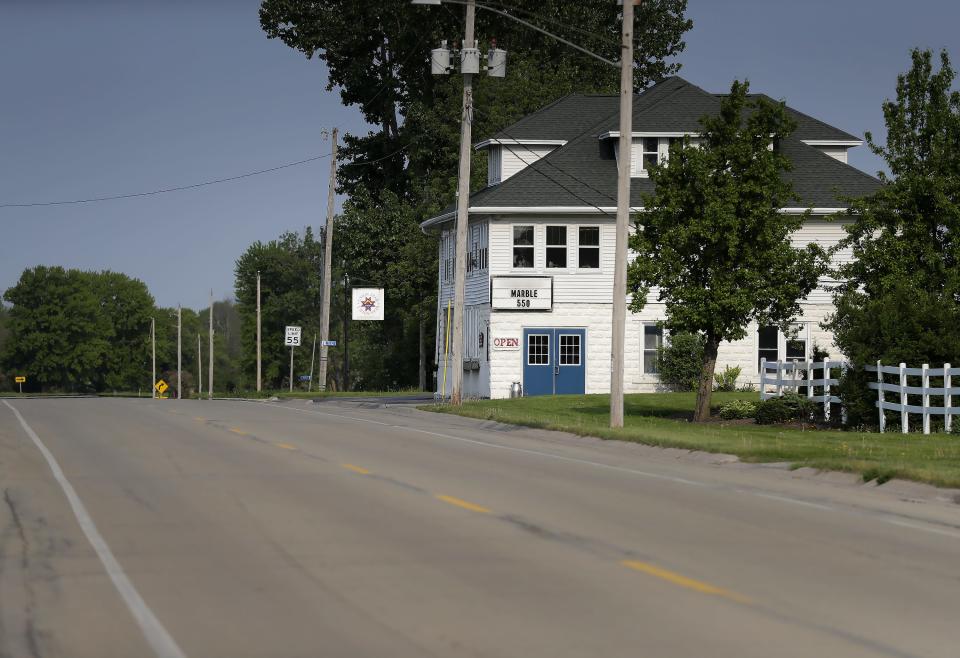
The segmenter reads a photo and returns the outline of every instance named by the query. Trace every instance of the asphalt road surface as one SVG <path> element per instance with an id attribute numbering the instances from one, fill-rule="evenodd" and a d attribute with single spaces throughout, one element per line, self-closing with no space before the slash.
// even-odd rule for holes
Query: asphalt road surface
<path id="1" fill-rule="evenodd" d="M 960 656 L 960 505 L 900 497 L 843 484 L 792 478 L 787 471 L 677 459 L 674 453 L 399 409 L 369 409 L 337 404 L 67 399 L 0 401 L 0 656 L 7 657 L 444 657 L 757 657 Z"/>

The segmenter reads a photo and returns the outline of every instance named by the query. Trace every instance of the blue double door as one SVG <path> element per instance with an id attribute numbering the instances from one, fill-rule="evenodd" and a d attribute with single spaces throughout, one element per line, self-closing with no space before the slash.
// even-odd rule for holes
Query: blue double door
<path id="1" fill-rule="evenodd" d="M 524 395 L 528 396 L 562 394 L 583 394 L 585 390 L 585 329 L 549 328 L 540 329 L 530 328 L 524 330 L 523 362 L 524 366 Z"/>

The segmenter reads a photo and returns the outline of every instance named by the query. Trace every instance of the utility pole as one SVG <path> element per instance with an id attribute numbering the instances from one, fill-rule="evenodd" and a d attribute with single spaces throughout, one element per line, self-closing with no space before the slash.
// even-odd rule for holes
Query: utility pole
<path id="1" fill-rule="evenodd" d="M 626 276 L 631 179 L 633 79 L 633 46 L 634 0 L 625 0 L 623 4 L 621 59 L 618 177 L 614 282 L 612 305 L 611 383 L 610 394 L 610 428 L 619 428 L 624 426 L 624 362 L 626 303 Z"/>
<path id="2" fill-rule="evenodd" d="M 331 136 L 332 142 L 332 153 L 328 191 L 323 274 L 323 288 L 320 332 L 321 336 L 320 360 L 318 380 L 318 391 L 325 391 L 327 374 L 330 312 L 331 298 L 332 255 L 334 220 L 334 208 L 338 143 L 338 128 L 333 128 Z"/>
<path id="3" fill-rule="evenodd" d="M 261 326 L 261 285 L 260 272 L 257 270 L 256 307 L 256 376 L 256 388 L 257 392 L 261 392 L 262 388 L 262 373 L 261 350 L 262 331 Z"/>
<path id="4" fill-rule="evenodd" d="M 155 332 L 155 318 L 151 316 L 151 333 L 152 355 L 152 378 L 151 382 L 152 398 L 156 400 L 157 394 L 155 385 L 156 383 L 156 355 Z"/>
<path id="5" fill-rule="evenodd" d="M 202 363 L 201 340 L 201 336 L 198 332 L 197 337 L 197 368 L 198 376 L 197 374 L 198 390 L 198 399 L 202 399 Z"/>
<path id="6" fill-rule="evenodd" d="M 214 338 L 213 315 L 214 306 L 213 303 L 213 292 L 211 288 L 210 295 L 209 318 L 209 335 L 208 360 L 208 399 L 213 400 L 213 378 L 214 348 Z"/>
<path id="7" fill-rule="evenodd" d="M 350 300 L 349 275 L 345 273 L 343 278 L 344 288 L 343 298 L 344 302 L 344 310 L 342 322 L 343 326 L 342 379 L 342 391 L 349 391 L 349 322 L 352 309 Z"/>
<path id="8" fill-rule="evenodd" d="M 313 346 L 311 354 L 310 373 L 310 378 L 308 382 L 308 392 L 312 392 L 312 388 L 314 369 L 314 365 L 316 357 L 316 350 L 317 336 L 315 332 L 313 343 Z"/>
<path id="9" fill-rule="evenodd" d="M 455 258 L 453 349 L 452 359 L 453 371 L 451 405 L 459 406 L 462 402 L 464 337 L 463 332 L 467 239 L 472 141 L 473 99 L 472 87 L 473 73 L 467 63 L 473 59 L 477 60 L 477 72 L 479 72 L 479 55 L 475 38 L 475 0 L 466 0 L 465 34 L 461 56 L 463 79 L 463 92 L 459 162 L 455 249 Z"/>
<path id="10" fill-rule="evenodd" d="M 181 389 L 182 379 L 181 373 L 182 367 L 182 345 L 181 341 L 182 323 L 182 307 L 178 303 L 177 330 L 177 401 L 182 399 Z"/>

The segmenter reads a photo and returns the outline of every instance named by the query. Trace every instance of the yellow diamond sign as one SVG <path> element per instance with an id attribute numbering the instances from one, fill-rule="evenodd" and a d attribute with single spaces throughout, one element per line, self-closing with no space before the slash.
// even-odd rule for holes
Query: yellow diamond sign
<path id="1" fill-rule="evenodd" d="M 155 384 L 155 388 L 161 395 L 168 390 L 169 386 L 165 381 L 161 379 Z"/>

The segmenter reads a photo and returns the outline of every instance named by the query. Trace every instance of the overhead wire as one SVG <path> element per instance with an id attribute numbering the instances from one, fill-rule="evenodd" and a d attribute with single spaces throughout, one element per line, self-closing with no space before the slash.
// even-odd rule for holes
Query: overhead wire
<path id="1" fill-rule="evenodd" d="M 0 203 L 0 208 L 23 208 L 82 204 L 136 198 L 152 196 L 204 187 L 248 178 L 306 164 L 330 157 L 329 153 L 310 157 L 300 160 L 242 174 L 184 185 L 158 189 L 145 192 L 130 193 L 56 201 L 48 201 L 21 203 Z M 371 160 L 343 164 L 340 168 L 351 167 L 368 166 L 385 160 L 409 148 L 410 144 L 407 144 L 384 156 Z M 397 66 L 404 66 L 417 51 L 427 38 L 425 33 L 407 55 Z M 392 80 L 388 80 L 368 99 L 360 104 L 361 107 L 368 105 L 390 86 Z"/>

